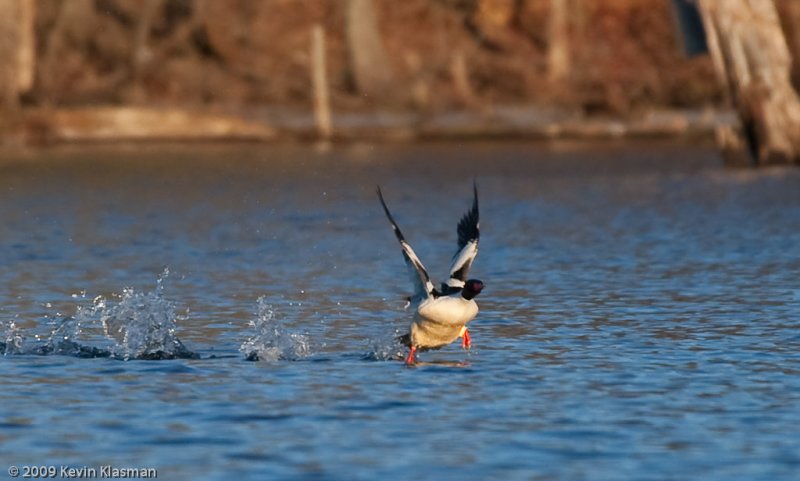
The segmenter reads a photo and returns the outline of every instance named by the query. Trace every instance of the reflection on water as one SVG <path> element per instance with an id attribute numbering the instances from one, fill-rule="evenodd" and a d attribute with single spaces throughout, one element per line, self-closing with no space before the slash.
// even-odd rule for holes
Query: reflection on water
<path id="1" fill-rule="evenodd" d="M 396 479 L 628 479 L 795 480 L 800 469 L 800 321 L 799 317 L 800 172 L 789 169 L 731 171 L 722 169 L 713 150 L 666 145 L 537 146 L 526 144 L 343 146 L 322 155 L 300 146 L 225 145 L 66 148 L 8 154 L 0 162 L 0 343 L 4 387 L 0 393 L 0 440 L 5 464 L 154 466 L 163 479 Z M 416 369 L 404 368 L 395 338 L 409 323 L 403 299 L 409 292 L 405 266 L 373 193 L 377 183 L 396 193 L 395 214 L 431 273 L 442 280 L 455 244 L 455 223 L 432 224 L 429 219 L 458 219 L 474 175 L 482 192 L 482 245 L 473 272 L 487 283 L 469 352 L 456 345 L 424 354 Z M 147 353 L 184 353 L 197 354 L 153 363 Z M 152 285 L 167 264 L 171 275 Z"/>

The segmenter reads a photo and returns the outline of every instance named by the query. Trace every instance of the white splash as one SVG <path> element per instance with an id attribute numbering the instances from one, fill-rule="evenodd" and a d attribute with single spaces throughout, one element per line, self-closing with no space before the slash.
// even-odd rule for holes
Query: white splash
<path id="1" fill-rule="evenodd" d="M 91 306 L 76 306 L 76 315 L 62 319 L 50 336 L 45 353 L 93 357 L 110 356 L 122 359 L 162 359 L 180 357 L 195 357 L 181 342 L 176 335 L 177 321 L 185 320 L 188 316 L 177 313 L 176 304 L 163 296 L 164 282 L 170 271 L 166 269 L 158 278 L 156 290 L 148 292 L 138 292 L 131 288 L 126 288 L 112 300 L 99 296 L 94 299 Z"/>
<path id="2" fill-rule="evenodd" d="M 59 312 L 52 316 L 48 316 L 51 322 L 57 325 L 51 332 L 46 344 L 41 350 L 42 354 L 80 355 L 81 349 L 89 349 L 89 343 L 96 349 L 101 350 L 110 348 L 111 344 L 103 335 L 94 317 L 96 311 L 103 300 L 99 295 L 89 307 L 77 305 L 75 309 L 75 315 L 63 317 Z M 79 298 L 76 294 L 72 298 Z M 81 298 L 85 298 L 84 294 Z"/>
<path id="3" fill-rule="evenodd" d="M 10 355 L 22 353 L 25 337 L 21 329 L 16 325 L 14 321 L 8 321 L 6 322 L 0 321 L 0 348 L 0 354 L 5 355 Z"/>
<path id="4" fill-rule="evenodd" d="M 96 299 L 92 310 L 98 313 L 106 336 L 114 340 L 116 344 L 112 351 L 115 356 L 123 359 L 171 356 L 183 354 L 185 348 L 176 335 L 177 321 L 187 320 L 187 315 L 178 314 L 175 303 L 163 297 L 163 281 L 170 274 L 167 268 L 162 275 L 158 277 L 156 290 L 149 292 L 137 292 L 132 288 L 125 288 L 116 303 Z"/>
<path id="5" fill-rule="evenodd" d="M 293 332 L 284 326 L 272 305 L 267 302 L 266 297 L 262 296 L 258 300 L 256 316 L 249 324 L 255 330 L 255 334 L 248 339 L 240 346 L 240 350 L 248 360 L 276 361 L 281 360 L 297 360 L 310 356 L 312 351 L 309 334 Z"/>
<path id="6" fill-rule="evenodd" d="M 363 359 L 368 360 L 383 361 L 403 359 L 405 349 L 398 340 L 402 332 L 398 329 L 391 333 L 384 333 L 381 337 L 368 339 L 370 348 L 368 352 L 364 354 Z"/>

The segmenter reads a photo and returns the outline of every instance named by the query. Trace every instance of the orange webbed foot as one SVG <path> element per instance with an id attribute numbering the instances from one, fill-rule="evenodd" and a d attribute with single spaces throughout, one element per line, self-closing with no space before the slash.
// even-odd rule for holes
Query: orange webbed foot
<path id="1" fill-rule="evenodd" d="M 412 365 L 416 364 L 416 352 L 417 348 L 416 347 L 412 345 L 408 354 L 405 360 L 405 364 L 408 365 Z"/>
<path id="2" fill-rule="evenodd" d="M 467 328 L 465 327 L 464 327 L 461 334 L 462 340 L 462 348 L 465 349 L 470 349 L 472 343 L 471 342 L 471 337 Z"/>

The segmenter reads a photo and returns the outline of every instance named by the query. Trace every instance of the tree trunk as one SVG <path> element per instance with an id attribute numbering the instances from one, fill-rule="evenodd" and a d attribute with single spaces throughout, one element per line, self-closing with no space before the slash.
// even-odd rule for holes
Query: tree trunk
<path id="1" fill-rule="evenodd" d="M 698 0 L 714 65 L 729 98 L 738 113 L 741 120 L 744 143 L 735 139 L 722 147 L 729 159 L 741 156 L 733 151 L 736 145 L 746 143 L 754 161 L 758 165 L 795 163 L 800 165 L 800 98 L 791 83 L 791 58 L 775 7 L 772 0 Z"/>
<path id="2" fill-rule="evenodd" d="M 786 0 L 777 2 L 778 12 L 784 32 L 785 32 L 790 53 L 793 59 L 792 68 L 792 81 L 796 90 L 800 89 L 800 3 L 796 0 Z"/>
<path id="3" fill-rule="evenodd" d="M 451 76 L 453 80 L 455 91 L 462 103 L 468 106 L 474 107 L 478 105 L 478 100 L 470 81 L 468 69 L 466 62 L 466 56 L 462 50 L 457 50 L 453 55 L 450 67 Z"/>
<path id="4" fill-rule="evenodd" d="M 145 69 L 152 59 L 153 54 L 149 44 L 150 31 L 154 20 L 161 6 L 161 0 L 145 0 L 140 6 L 140 14 L 134 30 L 133 47 L 131 54 L 130 65 L 133 84 L 132 97 L 133 103 L 142 103 L 145 98 L 145 90 L 142 84 Z"/>
<path id="5" fill-rule="evenodd" d="M 0 103 L 5 109 L 17 109 L 20 94 L 27 91 L 32 87 L 34 78 L 35 48 L 34 22 L 35 16 L 35 5 L 33 0 L 3 0 L 0 4 L 0 66 L 0 88 L 1 92 Z"/>
<path id="6" fill-rule="evenodd" d="M 550 0 L 550 11 L 548 41 L 548 77 L 551 82 L 555 84 L 561 83 L 568 77 L 570 64 L 569 45 L 569 20 L 567 0 Z"/>
<path id="7" fill-rule="evenodd" d="M 90 32 L 96 21 L 93 0 L 70 0 L 59 4 L 58 11 L 53 25 L 47 35 L 39 64 L 38 89 L 45 104 L 58 104 L 59 88 L 58 81 L 61 77 L 59 65 L 70 43 L 80 45 L 85 43 Z"/>
<path id="8" fill-rule="evenodd" d="M 348 0 L 346 7 L 346 31 L 352 71 L 356 87 L 359 93 L 370 96 L 385 95 L 391 91 L 391 85 L 393 76 L 379 28 L 377 14 L 375 10 L 373 0 Z"/>
<path id="9" fill-rule="evenodd" d="M 314 93 L 314 117 L 318 134 L 321 140 L 326 141 L 330 140 L 333 132 L 329 90 L 329 85 L 327 79 L 325 53 L 325 31 L 321 25 L 316 24 L 312 27 L 311 38 L 311 64 L 312 82 Z"/>

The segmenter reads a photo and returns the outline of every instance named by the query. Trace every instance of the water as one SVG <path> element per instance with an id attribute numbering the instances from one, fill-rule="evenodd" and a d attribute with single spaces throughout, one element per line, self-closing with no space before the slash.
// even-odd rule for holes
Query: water
<path id="1" fill-rule="evenodd" d="M 669 144 L 637 144 L 593 146 L 502 144 L 352 146 L 321 153 L 301 146 L 250 145 L 80 147 L 6 153 L 0 164 L 0 340 L 5 356 L 0 357 L 0 474 L 12 465 L 154 467 L 160 479 L 388 479 L 797 480 L 800 472 L 800 171 L 789 169 L 725 171 L 713 149 Z M 440 281 L 455 248 L 455 222 L 469 206 L 473 176 L 479 180 L 482 215 L 481 251 L 472 272 L 488 285 L 478 300 L 482 310 L 471 328 L 474 349 L 465 353 L 458 345 L 422 354 L 419 367 L 404 368 L 392 338 L 409 322 L 402 298 L 410 292 L 400 252 L 373 192 L 379 183 L 403 230 L 433 275 Z"/>

